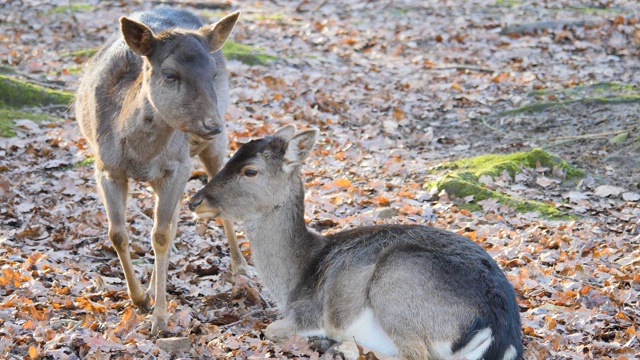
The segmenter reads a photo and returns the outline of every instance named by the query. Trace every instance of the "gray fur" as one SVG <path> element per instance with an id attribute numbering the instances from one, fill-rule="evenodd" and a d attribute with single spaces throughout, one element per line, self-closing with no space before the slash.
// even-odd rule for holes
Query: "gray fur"
<path id="1" fill-rule="evenodd" d="M 425 226 L 387 225 L 360 228 L 325 237 L 306 229 L 304 218 L 304 190 L 300 175 L 300 166 L 309 154 L 317 133 L 313 131 L 302 132 L 292 137 L 290 129 L 281 129 L 274 136 L 244 144 L 227 164 L 190 202 L 190 209 L 202 216 L 212 216 L 244 223 L 259 276 L 278 304 L 283 314 L 283 319 L 270 325 L 265 333 L 268 338 L 282 338 L 295 333 L 307 335 L 325 335 L 339 341 L 352 341 L 351 326 L 362 320 L 369 311 L 404 359 L 501 359 L 505 356 L 521 357 L 522 350 L 519 312 L 513 289 L 502 272 L 486 251 L 470 240 L 451 232 Z"/>
<path id="2" fill-rule="evenodd" d="M 186 11 L 160 8 L 121 18 L 121 31 L 113 35 L 95 56 L 86 65 L 76 96 L 76 116 L 83 134 L 92 146 L 95 157 L 95 172 L 98 188 L 106 208 L 109 221 L 109 236 L 123 265 L 129 294 L 134 304 L 143 311 L 150 311 L 149 296 L 155 296 L 155 305 L 152 318 L 154 334 L 166 327 L 166 281 L 169 249 L 175 236 L 178 216 L 178 204 L 191 171 L 191 156 L 199 155 L 211 179 L 221 167 L 227 146 L 224 117 L 228 104 L 228 76 L 223 58 L 219 48 L 229 34 L 239 16 L 237 12 L 210 26 L 203 25 L 198 18 Z M 148 291 L 144 292 L 132 266 L 128 248 L 128 236 L 125 224 L 125 207 L 128 179 L 149 182 L 157 196 L 152 242 L 156 258 Z M 225 231 L 230 244 L 233 270 L 246 273 L 246 263 L 237 246 L 231 222 L 225 222 Z"/>

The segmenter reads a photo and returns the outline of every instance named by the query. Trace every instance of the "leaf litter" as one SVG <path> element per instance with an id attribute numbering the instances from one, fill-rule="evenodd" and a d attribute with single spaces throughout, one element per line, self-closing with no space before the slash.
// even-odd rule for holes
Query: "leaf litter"
<path id="1" fill-rule="evenodd" d="M 231 151 L 252 138 L 266 135 L 286 123 L 319 128 L 323 134 L 303 173 L 307 191 L 306 214 L 310 227 L 329 233 L 364 225 L 383 223 L 421 223 L 455 231 L 481 244 L 504 270 L 516 290 L 522 318 L 526 359 L 633 359 L 640 350 L 638 338 L 640 275 L 640 216 L 637 165 L 631 160 L 637 152 L 637 104 L 559 105 L 538 113 L 513 114 L 483 125 L 483 117 L 529 103 L 531 91 L 574 88 L 580 84 L 618 82 L 638 86 L 640 75 L 634 68 L 640 51 L 640 9 L 635 1 L 610 1 L 594 7 L 590 1 L 568 0 L 542 5 L 529 1 L 518 2 L 453 0 L 436 4 L 405 2 L 233 2 L 245 14 L 232 36 L 236 42 L 270 50 L 279 59 L 261 67 L 230 60 L 232 102 L 227 117 Z M 106 235 L 107 218 L 95 190 L 91 166 L 78 165 L 91 155 L 70 114 L 52 113 L 52 123 L 19 122 L 14 139 L 0 139 L 0 350 L 10 358 L 144 358 L 177 356 L 208 359 L 334 358 L 328 344 L 296 337 L 280 343 L 264 340 L 264 330 L 279 314 L 260 297 L 270 298 L 257 276 L 234 284 L 228 270 L 230 261 L 222 230 L 215 221 L 196 223 L 183 204 L 175 250 L 170 258 L 168 295 L 170 313 L 168 338 L 180 338 L 178 351 L 170 355 L 149 334 L 149 321 L 132 308 L 116 254 Z M 141 1 L 95 2 L 94 10 L 51 11 L 59 3 L 32 0 L 6 3 L 0 28 L 0 60 L 28 79 L 74 90 L 83 56 L 66 55 L 99 46 L 116 27 L 118 16 L 147 7 Z M 518 213 L 490 199 L 481 202 L 481 210 L 471 212 L 460 205 L 465 201 L 442 193 L 433 194 L 424 185 L 435 180 L 428 169 L 445 161 L 487 153 L 507 153 L 543 146 L 589 174 L 576 185 L 553 169 L 526 169 L 515 176 L 482 177 L 481 184 L 554 205 L 574 215 L 573 219 L 550 221 L 534 213 Z M 154 196 L 146 184 L 131 183 L 127 217 L 136 272 L 148 282 L 153 258 L 149 244 Z M 579 136 L 623 130 L 630 135 L 621 142 Z M 184 199 L 203 186 L 202 178 L 195 175 L 186 188 Z M 499 34 L 505 26 L 535 24 L 517 33 Z M 251 250 L 242 230 L 238 233 L 244 254 L 251 263 Z M 218 15 L 191 8 L 209 21 Z M 554 141 L 540 140 L 560 136 L 576 138 Z M 557 19 L 575 19 L 567 27 Z"/>

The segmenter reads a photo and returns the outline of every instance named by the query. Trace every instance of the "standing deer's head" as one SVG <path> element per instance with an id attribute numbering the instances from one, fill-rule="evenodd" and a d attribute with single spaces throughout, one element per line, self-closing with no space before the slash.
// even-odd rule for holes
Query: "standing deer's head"
<path id="1" fill-rule="evenodd" d="M 218 100 L 214 85 L 218 77 L 227 76 L 224 64 L 218 64 L 211 54 L 220 50 L 234 27 L 240 12 L 234 12 L 213 25 L 206 25 L 196 30 L 174 29 L 154 34 L 147 25 L 126 17 L 120 19 L 121 29 L 125 42 L 134 53 L 142 57 L 144 61 L 142 86 L 154 111 L 154 118 L 157 117 L 173 128 L 207 140 L 224 131 L 223 114 L 218 111 Z"/>

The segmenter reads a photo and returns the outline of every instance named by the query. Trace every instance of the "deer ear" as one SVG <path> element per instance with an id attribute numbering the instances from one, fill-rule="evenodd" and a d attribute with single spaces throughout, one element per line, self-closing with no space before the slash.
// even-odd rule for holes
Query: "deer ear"
<path id="1" fill-rule="evenodd" d="M 287 165 L 300 164 L 309 156 L 315 144 L 318 134 L 318 129 L 310 129 L 296 134 L 288 143 L 284 158 Z"/>
<path id="2" fill-rule="evenodd" d="M 229 15 L 228 15 L 216 23 L 209 25 L 205 25 L 197 31 L 205 38 L 209 45 L 210 52 L 215 52 L 221 49 L 234 27 L 240 15 L 240 11 L 237 11 Z"/>
<path id="3" fill-rule="evenodd" d="M 278 130 L 271 136 L 280 138 L 287 142 L 292 139 L 295 134 L 296 129 L 295 125 L 291 124 L 289 124 L 278 129 Z"/>
<path id="4" fill-rule="evenodd" d="M 135 53 L 141 56 L 148 56 L 153 49 L 155 38 L 150 28 L 144 24 L 126 17 L 121 17 L 120 20 L 121 29 L 125 42 L 131 49 Z"/>

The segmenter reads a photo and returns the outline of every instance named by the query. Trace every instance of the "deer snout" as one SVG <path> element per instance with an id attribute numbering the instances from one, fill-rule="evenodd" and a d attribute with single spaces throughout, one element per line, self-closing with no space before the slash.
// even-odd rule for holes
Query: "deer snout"
<path id="1" fill-rule="evenodd" d="M 223 130 L 223 127 L 220 125 L 209 125 L 205 123 L 204 126 L 204 128 L 207 133 L 207 135 L 212 136 L 220 134 Z"/>
<path id="2" fill-rule="evenodd" d="M 204 198 L 204 197 L 202 194 L 202 192 L 199 192 L 191 198 L 188 205 L 190 211 L 195 212 L 197 208 L 202 202 Z"/>

